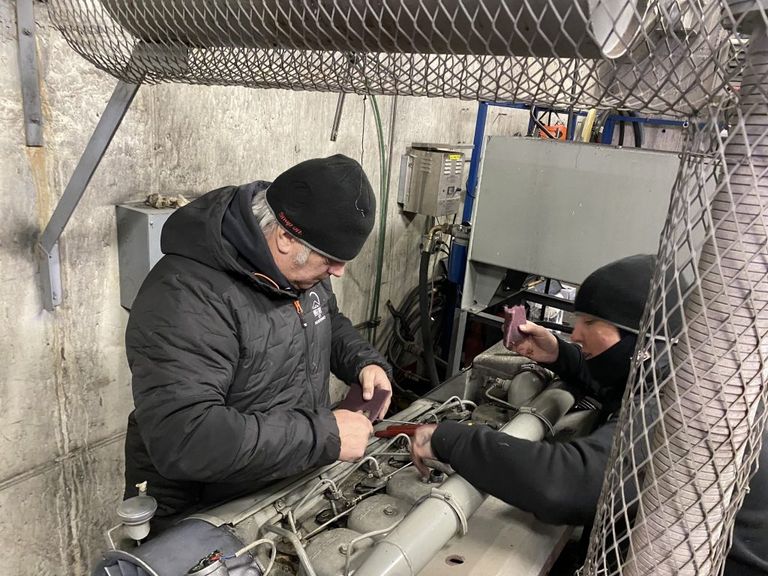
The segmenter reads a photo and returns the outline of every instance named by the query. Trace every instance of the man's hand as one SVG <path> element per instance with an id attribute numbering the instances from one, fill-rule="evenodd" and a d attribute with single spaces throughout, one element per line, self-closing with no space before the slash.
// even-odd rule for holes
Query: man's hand
<path id="1" fill-rule="evenodd" d="M 360 413 L 342 409 L 333 411 L 339 431 L 340 441 L 340 449 L 339 460 L 349 462 L 359 460 L 364 455 L 368 441 L 373 432 L 372 423 L 367 417 Z"/>
<path id="2" fill-rule="evenodd" d="M 359 381 L 361 385 L 363 394 L 363 399 L 367 401 L 373 398 L 374 390 L 379 389 L 386 392 L 387 398 L 382 404 L 378 414 L 370 414 L 371 420 L 379 420 L 385 417 L 391 401 L 392 391 L 391 384 L 385 371 L 381 366 L 375 364 L 371 364 L 364 367 L 359 374 Z"/>
<path id="3" fill-rule="evenodd" d="M 417 428 L 412 439 L 411 448 L 411 457 L 414 464 L 424 478 L 430 477 L 429 467 L 424 463 L 424 459 L 430 459 L 437 460 L 431 446 L 431 439 L 438 425 L 430 424 L 421 426 Z"/>
<path id="4" fill-rule="evenodd" d="M 559 353 L 557 338 L 549 330 L 527 320 L 527 322 L 519 327 L 519 331 L 524 337 L 520 342 L 513 346 L 514 351 L 535 361 L 541 363 L 551 363 L 557 360 Z"/>

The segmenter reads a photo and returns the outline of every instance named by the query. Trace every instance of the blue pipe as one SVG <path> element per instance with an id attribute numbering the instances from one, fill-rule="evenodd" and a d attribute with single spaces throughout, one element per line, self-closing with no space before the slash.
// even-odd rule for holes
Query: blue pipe
<path id="1" fill-rule="evenodd" d="M 489 104 L 486 102 L 480 102 L 478 108 L 473 143 L 473 148 L 471 156 L 469 172 L 466 187 L 466 191 L 462 221 L 467 222 L 471 221 L 479 170 L 479 166 L 483 149 L 488 108 Z"/>
<path id="2" fill-rule="evenodd" d="M 480 160 L 482 155 L 489 102 L 480 102 L 478 107 L 469 172 L 467 180 L 462 222 L 470 222 L 471 220 L 479 171 Z M 463 285 L 467 256 L 467 246 L 452 242 L 449 260 L 448 275 L 449 281 L 459 286 Z M 510 107 L 519 107 L 514 105 L 504 105 Z"/>
<path id="3" fill-rule="evenodd" d="M 606 120 L 604 125 L 600 142 L 604 144 L 611 144 L 613 139 L 613 134 L 616 123 L 616 117 L 610 115 Z"/>

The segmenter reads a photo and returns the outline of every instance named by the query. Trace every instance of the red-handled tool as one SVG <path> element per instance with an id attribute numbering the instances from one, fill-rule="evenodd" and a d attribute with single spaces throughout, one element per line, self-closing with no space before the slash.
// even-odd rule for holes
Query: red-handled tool
<path id="1" fill-rule="evenodd" d="M 409 436 L 413 436 L 417 428 L 423 424 L 409 424 L 391 425 L 382 430 L 374 431 L 374 436 L 381 438 L 392 438 L 400 434 L 405 434 Z"/>

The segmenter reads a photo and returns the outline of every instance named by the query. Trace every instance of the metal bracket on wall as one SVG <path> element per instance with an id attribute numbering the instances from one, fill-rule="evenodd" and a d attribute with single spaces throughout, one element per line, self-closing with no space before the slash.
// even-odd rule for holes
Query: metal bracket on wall
<path id="1" fill-rule="evenodd" d="M 16 0 L 18 39 L 18 55 L 25 125 L 26 145 L 32 147 L 43 147 L 43 119 L 42 114 L 38 70 L 33 0 Z"/>
<path id="2" fill-rule="evenodd" d="M 61 236 L 120 124 L 141 84 L 119 81 L 60 199 L 38 243 L 38 253 L 40 264 L 44 306 L 46 310 L 51 311 L 62 302 L 63 295 L 60 271 L 59 240 Z"/>

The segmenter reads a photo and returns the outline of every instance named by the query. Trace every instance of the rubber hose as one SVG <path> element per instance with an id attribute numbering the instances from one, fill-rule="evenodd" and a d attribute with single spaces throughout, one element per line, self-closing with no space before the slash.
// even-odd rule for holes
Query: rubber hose
<path id="1" fill-rule="evenodd" d="M 639 122 L 631 122 L 633 131 L 635 148 L 642 148 L 643 139 L 642 124 Z M 629 111 L 628 114 L 629 116 L 637 118 L 637 114 L 633 111 Z"/>
<path id="2" fill-rule="evenodd" d="M 429 293 L 430 295 L 428 275 L 430 259 L 430 255 L 429 251 L 422 250 L 419 271 L 419 298 L 421 322 L 421 327 L 422 343 L 424 351 L 423 356 L 428 373 L 430 383 L 433 388 L 439 385 L 439 377 L 437 372 L 434 354 L 432 332 L 432 326 L 429 307 Z"/>

